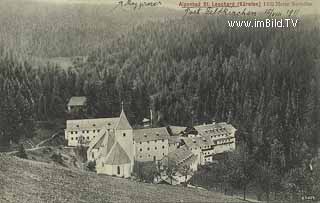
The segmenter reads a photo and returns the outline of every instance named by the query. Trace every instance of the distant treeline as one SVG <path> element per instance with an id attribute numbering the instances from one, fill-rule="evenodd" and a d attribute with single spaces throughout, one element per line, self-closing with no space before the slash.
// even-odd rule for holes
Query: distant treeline
<path id="1" fill-rule="evenodd" d="M 26 2 L 7 0 L 0 1 L 0 45 L 13 49 L 23 55 L 38 57 L 62 57 L 85 56 L 96 48 L 108 43 L 120 33 L 127 31 L 131 25 L 152 18 L 157 19 L 163 16 L 174 16 L 178 14 L 172 10 L 159 8 L 149 9 L 143 9 L 138 12 L 131 10 L 126 11 L 120 8 L 113 10 L 116 5 L 116 0 L 114 5 L 107 4 L 59 2 L 61 3 L 46 1 L 24 1 Z"/>

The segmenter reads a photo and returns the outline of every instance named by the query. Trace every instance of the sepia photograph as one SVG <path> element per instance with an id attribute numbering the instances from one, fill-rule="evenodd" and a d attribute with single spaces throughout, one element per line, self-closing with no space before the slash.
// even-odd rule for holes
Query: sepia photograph
<path id="1" fill-rule="evenodd" d="M 66 0 L 0 0 L 0 203 L 105 203 L 109 202 L 126 203 L 203 203 L 271 203 L 320 202 L 320 1 L 315 0 Z"/>

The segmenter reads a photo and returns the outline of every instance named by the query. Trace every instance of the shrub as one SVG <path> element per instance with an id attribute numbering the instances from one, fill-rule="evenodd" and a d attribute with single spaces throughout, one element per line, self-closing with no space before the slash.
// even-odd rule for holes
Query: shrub
<path id="1" fill-rule="evenodd" d="M 20 144 L 19 149 L 17 155 L 17 156 L 21 158 L 26 159 L 28 158 L 24 147 L 23 144 Z"/>

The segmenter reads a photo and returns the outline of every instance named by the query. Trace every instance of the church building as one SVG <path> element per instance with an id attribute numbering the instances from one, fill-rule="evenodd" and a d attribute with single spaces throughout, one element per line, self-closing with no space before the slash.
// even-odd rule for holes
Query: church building
<path id="1" fill-rule="evenodd" d="M 130 177 L 133 168 L 135 153 L 133 138 L 133 130 L 123 110 L 123 108 L 119 117 L 111 118 L 90 119 L 78 120 L 67 120 L 67 128 L 65 131 L 65 135 L 68 142 L 69 146 L 76 146 L 83 143 L 89 147 L 87 151 L 87 157 L 89 161 L 96 161 L 96 167 L 97 173 L 119 176 L 120 177 Z M 84 140 L 87 142 L 82 142 Z"/>

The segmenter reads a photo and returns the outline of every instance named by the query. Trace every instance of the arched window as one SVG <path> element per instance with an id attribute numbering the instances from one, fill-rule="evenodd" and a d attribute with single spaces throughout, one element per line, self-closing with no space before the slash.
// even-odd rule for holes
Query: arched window
<path id="1" fill-rule="evenodd" d="M 120 166 L 117 166 L 117 174 L 120 175 Z"/>

